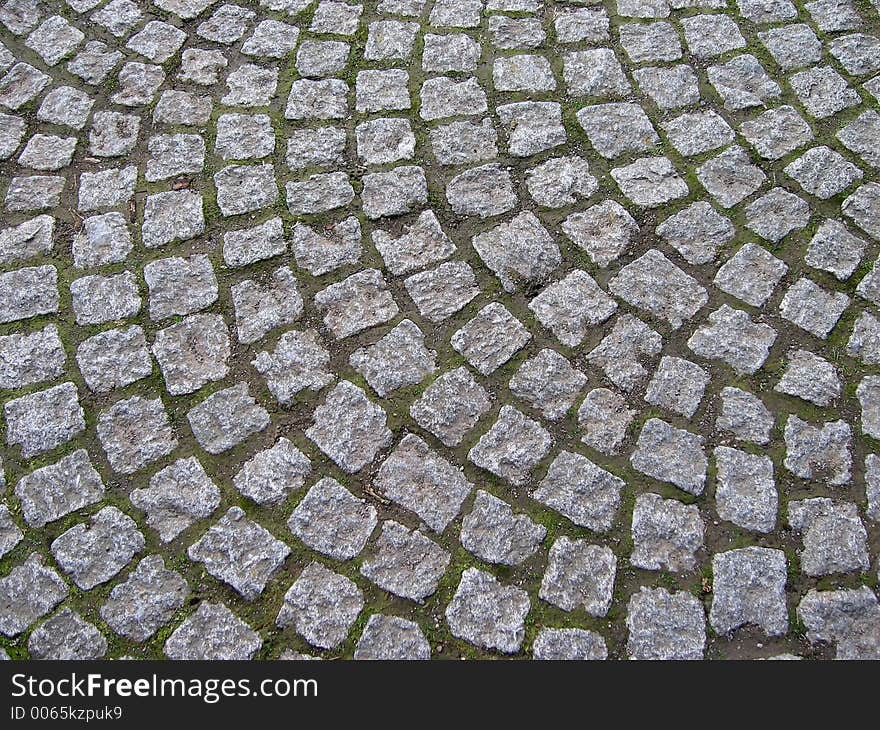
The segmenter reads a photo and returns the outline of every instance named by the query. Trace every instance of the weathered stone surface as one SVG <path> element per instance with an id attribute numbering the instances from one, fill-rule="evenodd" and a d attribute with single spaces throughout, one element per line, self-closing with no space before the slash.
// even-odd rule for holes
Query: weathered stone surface
<path id="1" fill-rule="evenodd" d="M 788 502 L 788 520 L 793 529 L 801 533 L 804 547 L 800 554 L 801 567 L 807 575 L 815 576 L 868 570 L 869 558 L 867 548 L 867 534 L 860 518 L 855 504 L 823 498 L 813 498 Z"/>
<path id="2" fill-rule="evenodd" d="M 514 292 L 520 283 L 545 281 L 561 262 L 561 255 L 558 247 L 537 217 L 529 211 L 524 211 L 510 220 L 474 237 L 472 243 L 483 262 L 494 272 L 507 292 Z"/>
<path id="3" fill-rule="evenodd" d="M 664 588 L 649 589 L 642 586 L 639 592 L 633 594 L 629 601 L 626 622 L 629 633 L 626 648 L 628 658 L 638 660 L 698 660 L 703 658 L 706 641 L 706 620 L 703 607 L 695 597 L 684 591 L 671 593 Z"/>
<path id="4" fill-rule="evenodd" d="M 785 598 L 785 589 L 787 578 L 787 560 L 782 550 L 757 547 L 749 547 L 717 553 L 712 562 L 713 576 L 712 604 L 709 615 L 710 624 L 717 633 L 727 634 L 747 624 L 759 626 L 769 637 L 782 635 L 788 632 L 788 617 Z"/>
<path id="5" fill-rule="evenodd" d="M 546 528 L 535 523 L 525 515 L 515 513 L 512 507 L 502 500 L 482 490 L 478 489 L 472 510 L 463 519 L 460 538 L 463 547 L 486 562 L 507 565 L 518 565 L 531 556 L 536 550 L 546 534 Z"/>
<path id="6" fill-rule="evenodd" d="M 346 560 L 354 557 L 362 551 L 377 522 L 377 514 L 375 508 L 367 502 L 354 496 L 334 479 L 325 477 L 312 486 L 294 510 L 287 524 L 291 532 L 311 548 L 339 560 Z"/>
<path id="7" fill-rule="evenodd" d="M 777 337 L 776 331 L 767 324 L 753 322 L 747 313 L 724 304 L 708 316 L 708 323 L 698 328 L 687 342 L 688 347 L 695 353 L 707 359 L 718 359 L 724 361 L 738 374 L 750 374 L 759 370 L 768 357 L 770 349 Z"/>
<path id="8" fill-rule="evenodd" d="M 703 492 L 708 461 L 703 448 L 703 437 L 683 429 L 679 429 L 660 419 L 652 418 L 645 423 L 639 436 L 636 448 L 630 460 L 634 468 L 647 475 L 662 481 L 669 482 L 686 492 L 697 495 Z"/>
<path id="9" fill-rule="evenodd" d="M 220 492 L 197 459 L 191 456 L 179 460 L 155 473 L 151 478 L 147 488 L 138 488 L 131 490 L 130 499 L 133 505 L 147 514 L 146 523 L 157 531 L 162 542 L 169 542 L 198 520 L 210 516 L 220 504 Z"/>
<path id="10" fill-rule="evenodd" d="M 102 658 L 107 650 L 107 640 L 94 625 L 84 620 L 75 612 L 65 607 L 34 630 L 28 638 L 28 651 L 31 659 L 42 660 L 93 660 Z"/>
<path id="11" fill-rule="evenodd" d="M 250 394 L 247 382 L 239 384 L 217 391 L 189 410 L 187 419 L 196 439 L 205 450 L 212 454 L 217 454 L 232 448 L 254 434 L 266 428 L 272 422 L 268 413 Z"/>
<path id="12" fill-rule="evenodd" d="M 644 398 L 648 403 L 665 408 L 687 418 L 692 418 L 700 404 L 706 386 L 710 380 L 709 373 L 691 361 L 671 356 L 664 356 L 648 385 Z"/>
<path id="13" fill-rule="evenodd" d="M 68 595 L 69 589 L 67 585 L 53 569 L 44 565 L 45 559 L 38 553 L 34 552 L 21 564 L 11 569 L 8 574 L 0 579 L 0 633 L 8 637 L 14 637 L 23 632 L 37 620 L 48 613 Z"/>
<path id="14" fill-rule="evenodd" d="M 10 446 L 19 445 L 23 457 L 28 458 L 53 449 L 69 441 L 85 430 L 84 412 L 79 402 L 78 390 L 71 381 L 47 389 L 6 401 L 4 408 L 4 416 L 6 427 L 6 443 Z"/>
<path id="15" fill-rule="evenodd" d="M 521 647 L 525 632 L 524 621 L 531 607 L 528 595 L 524 590 L 502 584 L 489 573 L 473 568 L 468 568 L 462 573 L 460 582 L 453 598 L 447 606 L 445 613 L 447 624 L 454 635 L 479 647 L 496 650 L 510 654 L 517 652 Z"/>
<path id="16" fill-rule="evenodd" d="M 813 642 L 828 642 L 836 645 L 836 660 L 876 660 L 880 655 L 880 607 L 874 594 L 868 587 L 863 586 L 857 589 L 826 591 L 811 589 L 801 601 L 797 609 L 797 617 L 806 626 L 808 638 Z"/>
<path id="17" fill-rule="evenodd" d="M 545 477 L 531 494 L 532 498 L 554 509 L 577 525 L 598 532 L 604 532 L 611 529 L 615 521 L 625 482 L 581 455 L 562 450 L 551 464 Z"/>
<path id="18" fill-rule="evenodd" d="M 714 280 L 715 287 L 755 307 L 761 307 L 766 303 L 779 282 L 788 270 L 788 266 L 781 260 L 771 254 L 759 245 L 752 243 L 747 243 L 718 270 Z"/>
<path id="19" fill-rule="evenodd" d="M 791 414 L 786 421 L 784 434 L 786 449 L 784 464 L 789 471 L 803 479 L 819 479 L 834 484 L 844 484 L 850 481 L 852 460 L 850 447 L 851 437 L 851 427 L 843 420 L 825 423 L 820 427 L 814 426 Z"/>
<path id="20" fill-rule="evenodd" d="M 586 395 L 577 412 L 578 424 L 584 433 L 581 439 L 582 442 L 607 455 L 614 455 L 618 452 L 636 412 L 628 408 L 626 401 L 619 393 L 607 388 L 595 388 Z"/>
<path id="21" fill-rule="evenodd" d="M 536 355 L 523 363 L 508 384 L 511 392 L 518 397 L 527 401 L 547 418 L 551 420 L 560 420 L 573 405 L 579 392 L 587 381 L 587 377 L 578 370 L 572 367 L 568 360 L 554 350 L 544 348 Z"/>
<path id="22" fill-rule="evenodd" d="M 411 406 L 410 413 L 417 423 L 437 437 L 447 447 L 457 446 L 489 408 L 491 401 L 488 393 L 473 377 L 464 366 L 440 375 Z"/>
<path id="23" fill-rule="evenodd" d="M 83 449 L 79 449 L 55 463 L 35 470 L 19 480 L 15 487 L 15 494 L 19 501 L 23 517 L 30 526 L 41 527 L 93 503 L 100 501 L 104 494 L 105 488 L 100 476 L 91 463 L 88 452 Z"/>
<path id="24" fill-rule="evenodd" d="M 135 396 L 115 403 L 98 417 L 97 434 L 113 470 L 125 474 L 133 473 L 150 463 L 168 454 L 176 448 L 178 442 L 172 430 L 163 403 L 159 398 L 150 399 Z"/>
<path id="25" fill-rule="evenodd" d="M 588 362 L 602 369 L 610 381 L 623 390 L 630 391 L 648 375 L 647 371 L 643 365 L 645 360 L 659 353 L 662 347 L 662 340 L 659 334 L 631 314 L 624 314 L 617 318 L 612 330 L 587 356 Z"/>
<path id="26" fill-rule="evenodd" d="M 373 485 L 379 492 L 403 507 L 412 511 L 435 532 L 442 533 L 458 513 L 462 504 L 473 488 L 458 468 L 432 451 L 422 439 L 412 434 L 407 434 L 383 463 L 377 473 Z"/>
<path id="27" fill-rule="evenodd" d="M 83 341 L 77 349 L 76 360 L 82 375 L 89 389 L 98 393 L 108 392 L 117 387 L 123 387 L 152 374 L 153 366 L 143 329 L 135 325 L 130 327 L 107 330 Z"/>
<path id="28" fill-rule="evenodd" d="M 127 565 L 136 554 L 145 548 L 145 540 L 133 519 L 115 507 L 107 505 L 91 517 L 90 524 L 80 523 L 64 532 L 51 543 L 50 549 L 57 563 L 65 573 L 69 574 L 76 585 L 85 591 L 108 581 Z"/>
<path id="29" fill-rule="evenodd" d="M 695 279 L 669 261 L 661 252 L 651 249 L 637 260 L 624 267 L 608 284 L 610 291 L 634 306 L 647 311 L 654 316 L 667 321 L 675 330 L 687 320 L 694 316 L 708 300 L 707 292 Z"/>
<path id="30" fill-rule="evenodd" d="M 134 641 L 145 641 L 171 620 L 184 603 L 189 593 L 188 582 L 175 571 L 167 569 L 161 555 L 152 555 L 142 559 L 124 582 L 117 584 L 111 591 L 107 600 L 100 608 L 101 618 L 119 635 Z"/>
<path id="31" fill-rule="evenodd" d="M 280 437 L 274 446 L 257 453 L 251 459 L 244 463 L 233 479 L 234 487 L 243 495 L 262 505 L 277 505 L 283 502 L 291 492 L 299 489 L 303 486 L 304 480 L 311 470 L 309 459 L 286 438 Z"/>
<path id="32" fill-rule="evenodd" d="M 592 631 L 581 629 L 563 629 L 541 628 L 532 645 L 533 658 L 537 660 L 602 660 L 607 659 L 607 647 L 602 636 Z"/>
<path id="33" fill-rule="evenodd" d="M 252 659 L 262 646 L 262 641 L 257 633 L 246 623 L 239 618 L 223 603 L 201 602 L 193 614 L 187 617 L 175 630 L 164 644 L 164 652 L 169 659 L 186 660 L 241 660 Z"/>
<path id="34" fill-rule="evenodd" d="M 593 328 L 610 317 L 617 309 L 617 303 L 603 291 L 592 277 L 585 271 L 575 270 L 563 279 L 548 286 L 536 297 L 529 302 L 529 307 L 541 323 L 553 332 L 557 339 L 565 345 L 572 347 L 579 345 Z"/>
<path id="35" fill-rule="evenodd" d="M 373 614 L 368 621 L 354 651 L 354 660 L 430 660 L 431 650 L 429 644 L 418 624 L 399 617 Z"/>
<path id="36" fill-rule="evenodd" d="M 683 504 L 676 500 L 667 500 L 651 492 L 639 496 L 636 500 L 632 518 L 633 551 L 630 557 L 631 564 L 644 569 L 653 570 L 686 571 L 693 570 L 696 564 L 695 552 L 703 546 L 705 525 L 696 506 Z"/>
<path id="37" fill-rule="evenodd" d="M 581 608 L 591 615 L 601 617 L 606 615 L 610 606 L 616 574 L 617 559 L 609 547 L 589 544 L 582 540 L 572 540 L 567 537 L 559 537 L 550 549 L 547 569 L 543 577 L 539 594 L 540 598 L 569 612 Z"/>
<path id="38" fill-rule="evenodd" d="M 256 370 L 265 377 L 269 390 L 279 403 L 284 406 L 292 406 L 297 393 L 305 389 L 319 391 L 332 382 L 335 377 L 326 369 L 329 362 L 329 354 L 314 331 L 299 332 L 294 330 L 287 332 L 280 337 L 273 352 L 265 351 L 259 353 L 252 363 Z"/>
<path id="39" fill-rule="evenodd" d="M 315 295 L 314 301 L 319 310 L 324 312 L 324 323 L 336 339 L 342 339 L 363 330 L 386 322 L 395 317 L 399 309 L 380 272 L 375 269 L 365 269 L 335 284 L 329 286 Z"/>
<path id="40" fill-rule="evenodd" d="M 248 518 L 241 508 L 233 507 L 197 541 L 188 548 L 187 555 L 191 560 L 204 563 L 205 569 L 215 577 L 229 584 L 248 601 L 256 599 L 263 591 L 268 582 L 290 553 L 290 548 L 257 523 Z"/>
<path id="41" fill-rule="evenodd" d="M 468 453 L 468 459 L 477 465 L 518 486 L 524 484 L 528 480 L 530 471 L 548 452 L 552 443 L 552 437 L 539 423 L 529 418 L 512 406 L 503 405 L 498 418 L 489 431 L 485 433 Z"/>
<path id="42" fill-rule="evenodd" d="M 452 335 L 450 342 L 453 348 L 462 355 L 483 375 L 489 375 L 505 363 L 532 338 L 529 332 L 501 303 L 492 303 L 481 309 L 473 319 Z"/>
<path id="43" fill-rule="evenodd" d="M 392 443 L 392 434 L 386 425 L 386 413 L 381 407 L 371 402 L 363 390 L 349 381 L 343 380 L 328 394 L 324 402 L 315 410 L 312 425 L 304 432 L 319 448 L 341 468 L 348 473 L 355 473 L 374 460 L 378 453 Z"/>
<path id="44" fill-rule="evenodd" d="M 363 594 L 353 581 L 328 569 L 318 562 L 311 562 L 303 571 L 284 596 L 284 600 L 275 622 L 281 629 L 291 626 L 311 644 L 319 648 L 332 649 L 345 640 L 353 624 L 364 606 Z"/>
<path id="45" fill-rule="evenodd" d="M 349 359 L 349 364 L 362 374 L 373 389 L 381 398 L 393 391 L 403 387 L 417 384 L 436 370 L 435 353 L 425 348 L 423 332 L 411 320 L 405 319 L 372 346 L 356 350 Z"/>
<path id="46" fill-rule="evenodd" d="M 398 596 L 418 602 L 422 602 L 437 590 L 439 580 L 448 566 L 452 556 L 418 531 L 411 530 L 391 519 L 383 523 L 382 531 L 369 554 L 361 565 L 360 572 L 380 587 Z"/>
<path id="47" fill-rule="evenodd" d="M 762 533 L 771 533 L 776 523 L 778 497 L 774 476 L 773 462 L 769 457 L 751 454 L 740 450 L 724 446 L 717 446 L 714 451 L 717 479 L 715 493 L 716 507 L 719 517 L 746 529 Z"/>
<path id="48" fill-rule="evenodd" d="M 161 369 L 166 389 L 173 395 L 195 392 L 207 383 L 225 378 L 229 370 L 227 362 L 231 352 L 227 327 L 221 316 L 214 314 L 195 314 L 185 318 L 180 322 L 157 332 L 152 350 Z"/>

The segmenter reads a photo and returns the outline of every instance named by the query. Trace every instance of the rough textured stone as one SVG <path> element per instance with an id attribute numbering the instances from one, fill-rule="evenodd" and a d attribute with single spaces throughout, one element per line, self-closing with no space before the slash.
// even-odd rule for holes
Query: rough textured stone
<path id="1" fill-rule="evenodd" d="M 628 658 L 638 660 L 698 660 L 703 658 L 706 641 L 706 621 L 703 607 L 695 597 L 684 591 L 671 593 L 664 588 L 650 589 L 643 587 L 631 596 L 628 606 L 626 622 L 629 633 L 626 648 Z"/>
<path id="2" fill-rule="evenodd" d="M 44 565 L 45 559 L 37 552 L 31 554 L 23 563 L 12 568 L 7 575 L 0 578 L 0 633 L 8 637 L 18 636 L 37 620 L 48 613 L 68 595 L 69 589 L 67 585 L 53 569 Z"/>
<path id="3" fill-rule="evenodd" d="M 158 629 L 168 623 L 183 605 L 189 593 L 188 582 L 175 571 L 167 569 L 161 555 L 151 555 L 141 560 L 125 581 L 116 585 L 111 591 L 106 602 L 101 606 L 100 613 L 102 619 L 119 635 L 134 641 L 142 642 L 154 635 Z"/>
<path id="4" fill-rule="evenodd" d="M 703 448 L 703 437 L 685 430 L 676 428 L 664 421 L 656 418 L 651 418 L 645 423 L 639 436 L 636 448 L 630 460 L 634 468 L 643 473 L 659 480 L 669 482 L 686 492 L 697 495 L 703 492 L 708 461 Z"/>
<path id="5" fill-rule="evenodd" d="M 430 659 L 431 652 L 429 644 L 418 624 L 398 617 L 374 614 L 369 619 L 354 651 L 354 659 L 365 660 L 425 660 Z"/>
<path id="6" fill-rule="evenodd" d="M 76 585 L 85 591 L 108 581 L 127 565 L 136 554 L 145 548 L 145 540 L 133 519 L 112 505 L 103 508 L 91 517 L 90 524 L 80 523 L 64 532 L 51 543 L 50 549 L 57 563 L 65 573 L 69 574 Z"/>
<path id="7" fill-rule="evenodd" d="M 530 471 L 546 454 L 552 443 L 552 437 L 539 423 L 527 417 L 512 406 L 504 405 L 500 410 L 498 419 L 468 453 L 468 459 L 477 465 L 516 485 L 524 484 L 528 480 Z"/>
<path id="8" fill-rule="evenodd" d="M 246 623 L 239 618 L 223 603 L 201 602 L 193 614 L 187 617 L 175 630 L 164 644 L 164 652 L 169 659 L 186 660 L 241 660 L 252 659 L 262 646 L 262 641 L 257 633 Z"/>
<path id="9" fill-rule="evenodd" d="M 509 504 L 482 490 L 478 490 L 471 512 L 466 515 L 462 522 L 461 537 L 462 546 L 485 562 L 507 565 L 519 565 L 533 554 L 546 534 L 546 528 L 535 523 L 526 516 L 515 512 Z"/>
<path id="10" fill-rule="evenodd" d="M 100 476 L 91 463 L 88 452 L 83 449 L 79 449 L 50 465 L 39 468 L 19 480 L 15 487 L 15 494 L 19 501 L 23 517 L 29 526 L 40 527 L 96 502 L 100 501 L 105 491 L 104 485 Z"/>
<path id="11" fill-rule="evenodd" d="M 319 648 L 330 649 L 344 641 L 364 605 L 363 593 L 351 580 L 331 571 L 317 562 L 311 562 L 303 571 L 284 596 L 284 600 L 275 622 L 281 628 L 291 626 L 311 644 Z"/>
<path id="12" fill-rule="evenodd" d="M 383 523 L 382 530 L 367 558 L 362 563 L 360 573 L 383 589 L 403 598 L 421 602 L 437 590 L 439 580 L 448 566 L 452 556 L 418 531 L 411 530 L 391 519 Z"/>
<path id="13" fill-rule="evenodd" d="M 225 389 L 217 391 L 189 410 L 187 418 L 194 435 L 203 448 L 211 454 L 217 454 L 232 448 L 252 435 L 266 428 L 271 422 L 268 412 L 250 396 L 248 385 L 243 382 Z"/>
<path id="14" fill-rule="evenodd" d="M 197 459 L 191 456 L 179 460 L 155 473 L 151 478 L 148 487 L 133 489 L 130 495 L 131 502 L 137 508 L 146 512 L 148 525 L 157 531 L 162 542 L 169 542 L 198 520 L 210 516 L 220 504 L 220 492 Z"/>
<path id="15" fill-rule="evenodd" d="M 407 434 L 380 467 L 373 484 L 379 492 L 403 507 L 412 511 L 434 531 L 443 532 L 448 524 L 454 519 L 473 487 L 465 478 L 459 469 L 433 452 L 423 440 L 413 434 Z"/>
<path id="16" fill-rule="evenodd" d="M 581 629 L 563 629 L 541 628 L 532 645 L 533 658 L 537 660 L 603 660 L 607 658 L 607 648 L 604 639 L 598 634 L 592 631 Z"/>
<path id="17" fill-rule="evenodd" d="M 473 568 L 468 568 L 463 572 L 456 592 L 445 611 L 446 620 L 452 634 L 482 648 L 496 650 L 510 654 L 517 652 L 521 647 L 525 633 L 524 620 L 531 607 L 528 595 L 524 590 L 502 584 L 489 573 Z"/>
<path id="18" fill-rule="evenodd" d="M 267 583 L 290 553 L 290 548 L 284 543 L 276 539 L 265 529 L 247 517 L 241 508 L 233 507 L 197 541 L 188 548 L 187 555 L 191 560 L 202 562 L 209 573 L 230 585 L 247 600 L 252 601 L 262 593 Z"/>
<path id="19" fill-rule="evenodd" d="M 785 587 L 787 579 L 787 560 L 782 550 L 757 547 L 748 547 L 715 554 L 712 565 L 713 575 L 712 603 L 709 618 L 712 627 L 718 634 L 727 634 L 747 624 L 759 626 L 769 637 L 782 635 L 788 632 L 788 617 L 785 598 Z"/>
<path id="20" fill-rule="evenodd" d="M 717 446 L 714 451 L 717 479 L 715 493 L 716 507 L 719 517 L 746 529 L 762 533 L 771 533 L 776 523 L 778 497 L 774 476 L 773 461 L 766 456 L 756 455 L 725 446 Z"/>
<path id="21" fill-rule="evenodd" d="M 539 594 L 540 598 L 569 612 L 582 608 L 592 615 L 602 617 L 606 615 L 610 606 L 616 574 L 617 559 L 609 547 L 589 544 L 582 540 L 572 540 L 567 537 L 559 537 L 550 549 L 547 569 L 543 577 Z"/>
<path id="22" fill-rule="evenodd" d="M 28 639 L 28 651 L 31 659 L 40 660 L 75 660 L 79 661 L 100 659 L 107 652 L 107 641 L 97 628 L 69 608 L 64 608 L 33 630 Z"/>
<path id="23" fill-rule="evenodd" d="M 393 435 L 386 425 L 386 414 L 383 409 L 370 401 L 363 390 L 349 381 L 343 380 L 328 394 L 323 404 L 315 410 L 312 426 L 304 432 L 319 448 L 341 468 L 348 473 L 355 473 L 374 460 L 378 452 L 390 445 Z"/>

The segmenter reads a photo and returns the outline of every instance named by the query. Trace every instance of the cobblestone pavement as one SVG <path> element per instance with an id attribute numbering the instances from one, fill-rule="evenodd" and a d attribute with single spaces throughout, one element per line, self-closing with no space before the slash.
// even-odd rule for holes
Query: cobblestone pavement
<path id="1" fill-rule="evenodd" d="M 0 380 L 3 493 L 0 505 L 0 654 L 14 658 L 201 657 L 880 658 L 878 559 L 880 548 L 880 215 L 880 24 L 878 0 L 627 0 L 548 2 L 540 0 L 265 0 L 228 5 L 208 0 L 8 0 L 0 5 Z"/>

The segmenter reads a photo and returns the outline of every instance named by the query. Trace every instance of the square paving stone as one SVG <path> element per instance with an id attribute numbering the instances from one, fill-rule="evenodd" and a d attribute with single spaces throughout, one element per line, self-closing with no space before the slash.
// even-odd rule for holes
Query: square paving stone
<path id="1" fill-rule="evenodd" d="M 334 381 L 336 377 L 328 371 L 330 356 L 315 331 L 300 332 L 293 330 L 283 334 L 279 339 L 273 351 L 261 351 L 251 363 L 266 380 L 269 391 L 282 406 L 291 406 L 295 401 L 296 394 L 305 389 L 319 391 Z"/>
<path id="2" fill-rule="evenodd" d="M 253 457 L 243 464 L 240 470 L 234 475 L 233 483 L 238 492 L 259 504 L 273 506 L 281 504 L 290 493 L 301 488 L 305 478 L 311 471 L 310 461 L 301 451 L 286 438 L 280 437 L 272 447 L 258 452 Z"/>
<path id="3" fill-rule="evenodd" d="M 661 481 L 668 482 L 689 493 L 697 495 L 703 493 L 708 465 L 708 461 L 703 446 L 704 440 L 702 436 L 675 427 L 660 419 L 652 418 L 645 423 L 639 436 L 636 448 L 629 459 L 636 470 Z"/>
<path id="4" fill-rule="evenodd" d="M 633 549 L 630 559 L 631 564 L 646 570 L 691 571 L 696 565 L 696 552 L 703 546 L 705 524 L 696 505 L 686 505 L 674 499 L 664 499 L 655 493 L 645 493 L 636 498 L 631 527 Z"/>
<path id="5" fill-rule="evenodd" d="M 177 323 L 157 331 L 152 349 L 161 370 L 166 389 L 171 395 L 180 395 L 195 392 L 207 383 L 223 379 L 229 372 L 228 360 L 231 352 L 228 330 L 225 322 L 221 316 L 216 314 L 194 314 Z"/>
<path id="6" fill-rule="evenodd" d="M 79 523 L 68 529 L 51 543 L 50 550 L 57 563 L 79 588 L 86 591 L 110 580 L 128 564 L 136 554 L 144 549 L 145 541 L 134 520 L 114 506 L 107 506 L 91 516 L 89 524 Z"/>
<path id="7" fill-rule="evenodd" d="M 212 603 L 205 601 L 199 604 L 197 609 L 182 622 L 170 635 L 164 645 L 163 650 L 168 658 L 176 660 L 251 660 L 263 644 L 259 636 L 250 626 L 239 618 L 223 603 Z"/>
<path id="8" fill-rule="evenodd" d="M 481 309 L 473 319 L 452 335 L 450 342 L 453 348 L 462 355 L 484 376 L 493 372 L 506 362 L 532 338 L 529 332 L 501 303 L 492 303 Z"/>
<path id="9" fill-rule="evenodd" d="M 583 609 L 592 616 L 602 617 L 607 615 L 611 602 L 617 567 L 617 560 L 613 552 L 606 546 L 592 545 L 583 540 L 572 540 L 564 536 L 555 541 L 549 552 L 548 565 L 543 577 L 539 593 L 540 598 L 568 612 Z"/>
<path id="10" fill-rule="evenodd" d="M 333 649 L 346 639 L 352 626 L 364 607 L 364 598 L 362 592 L 353 581 L 328 569 L 318 562 L 312 562 L 304 568 L 285 595 L 281 608 L 276 618 L 276 625 L 283 629 L 291 625 L 309 643 L 319 648 Z"/>
<path id="11" fill-rule="evenodd" d="M 768 534 L 774 529 L 777 517 L 778 497 L 772 460 L 766 456 L 750 454 L 740 450 L 720 445 L 714 449 L 717 478 L 715 493 L 716 507 L 719 517 L 724 520 L 728 520 L 745 529 Z"/>
<path id="12" fill-rule="evenodd" d="M 18 480 L 14 492 L 20 503 L 22 515 L 29 526 L 41 527 L 69 514 L 101 500 L 105 492 L 105 487 L 100 476 L 93 466 L 88 453 L 85 449 L 79 449 L 52 464 L 36 469 Z"/>
<path id="13" fill-rule="evenodd" d="M 241 383 L 215 392 L 188 411 L 187 419 L 196 439 L 205 450 L 212 454 L 219 454 L 232 448 L 254 434 L 266 428 L 271 423 L 269 413 L 250 396 L 247 383 Z"/>
<path id="14" fill-rule="evenodd" d="M 303 303 L 297 287 L 297 281 L 289 267 L 283 266 L 270 273 L 269 281 L 244 280 L 232 286 L 230 292 L 235 313 L 238 341 L 248 344 L 258 341 L 275 328 L 292 323 L 298 319 L 303 311 Z"/>
<path id="15" fill-rule="evenodd" d="M 788 613 L 786 608 L 785 589 L 787 578 L 787 562 L 783 550 L 755 547 L 749 547 L 718 553 L 713 558 L 713 585 L 712 602 L 709 618 L 712 627 L 718 634 L 727 634 L 747 624 L 758 626 L 769 636 L 781 636 L 788 632 Z"/>
<path id="16" fill-rule="evenodd" d="M 390 445 L 393 436 L 386 424 L 386 414 L 384 409 L 370 401 L 363 390 L 349 381 L 343 380 L 329 393 L 323 403 L 315 409 L 312 425 L 305 431 L 305 435 L 342 469 L 352 475 L 374 460 L 380 451 Z"/>
<path id="17" fill-rule="evenodd" d="M 249 519 L 241 508 L 233 507 L 198 540 L 188 548 L 187 555 L 191 560 L 204 563 L 206 570 L 215 577 L 231 586 L 248 601 L 254 601 L 263 591 L 267 583 L 290 553 L 290 548 L 253 520 Z"/>
<path id="18" fill-rule="evenodd" d="M 581 270 L 575 270 L 561 280 L 550 285 L 529 302 L 529 307 L 544 326 L 551 330 L 558 340 L 565 345 L 572 347 L 581 344 L 589 332 L 597 325 L 608 319 L 617 309 L 617 303 L 604 292 L 589 274 Z"/>
<path id="19" fill-rule="evenodd" d="M 397 596 L 421 603 L 436 591 L 439 581 L 449 564 L 451 556 L 437 544 L 417 530 L 412 530 L 392 520 L 388 520 L 383 523 L 381 532 L 361 565 L 360 573 L 383 589 Z"/>
<path id="20" fill-rule="evenodd" d="M 517 652 L 521 647 L 525 634 L 525 619 L 531 609 L 531 603 L 527 592 L 519 588 L 502 584 L 492 574 L 473 568 L 469 568 L 463 571 L 456 593 L 445 609 L 446 620 L 453 635 L 479 647 L 496 650 L 509 654 Z"/>
<path id="21" fill-rule="evenodd" d="M 325 477 L 312 486 L 294 510 L 287 524 L 292 533 L 312 549 L 339 560 L 347 560 L 355 557 L 361 552 L 377 524 L 377 514 L 375 508 L 365 500 L 356 497 L 331 477 Z"/>
<path id="22" fill-rule="evenodd" d="M 491 401 L 488 393 L 473 377 L 467 369 L 463 367 L 444 373 L 428 386 L 420 398 L 411 405 L 410 414 L 420 426 L 434 435 L 447 447 L 453 447 L 459 444 L 467 433 L 475 426 L 481 417 L 489 408 Z"/>
<path id="23" fill-rule="evenodd" d="M 178 444 L 162 402 L 159 398 L 149 400 L 140 396 L 117 401 L 98 416 L 97 434 L 113 470 L 123 474 L 131 474 L 172 452 Z"/>
<path id="24" fill-rule="evenodd" d="M 149 291 L 149 303 L 150 319 L 161 320 L 176 315 L 186 315 L 209 306 L 218 299 L 218 285 L 215 273 L 208 256 L 198 254 L 187 258 L 177 257 L 157 259 L 144 266 L 144 278 Z"/>
<path id="25" fill-rule="evenodd" d="M 545 477 L 531 494 L 532 498 L 554 509 L 577 525 L 598 532 L 606 532 L 613 527 L 620 504 L 624 481 L 603 469 L 582 455 L 567 451 L 561 451 L 551 464 Z"/>
<path id="26" fill-rule="evenodd" d="M 151 375 L 153 366 L 143 329 L 136 325 L 128 327 L 106 330 L 82 341 L 77 349 L 76 358 L 82 376 L 90 390 L 97 393 L 106 393 L 117 387 L 123 387 Z"/>
<path id="27" fill-rule="evenodd" d="M 552 438 L 549 432 L 541 426 L 539 422 L 529 418 L 512 406 L 504 405 L 500 410 L 498 418 L 491 428 L 486 432 L 468 452 L 468 460 L 517 486 L 523 485 L 529 478 L 530 471 L 548 452 L 552 444 Z"/>
<path id="28" fill-rule="evenodd" d="M 573 367 L 567 359 L 555 351 L 545 348 L 533 357 L 525 361 L 509 382 L 510 391 L 516 396 L 528 402 L 550 420 L 560 420 L 573 405 L 578 394 L 587 381 L 587 376 Z"/>
<path id="29" fill-rule="evenodd" d="M 148 487 L 132 489 L 129 499 L 136 508 L 145 512 L 147 525 L 156 530 L 164 543 L 172 541 L 196 521 L 209 517 L 220 504 L 220 491 L 196 458 L 192 456 L 180 459 L 155 473 L 150 479 Z"/>
<path id="30" fill-rule="evenodd" d="M 365 269 L 335 284 L 332 284 L 315 295 L 314 301 L 319 311 L 324 313 L 323 319 L 326 326 L 337 340 L 343 339 L 358 332 L 391 320 L 397 315 L 399 309 L 380 272 L 375 269 Z"/>

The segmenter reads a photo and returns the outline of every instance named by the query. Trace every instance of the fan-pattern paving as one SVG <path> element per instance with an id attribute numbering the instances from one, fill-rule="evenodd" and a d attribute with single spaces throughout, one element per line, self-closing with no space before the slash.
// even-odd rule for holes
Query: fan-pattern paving
<path id="1" fill-rule="evenodd" d="M 0 654 L 14 658 L 532 657 L 537 658 L 880 658 L 880 608 L 876 596 L 880 545 L 880 182 L 880 4 L 875 0 L 366 0 L 358 4 L 325 0 L 5 0 L 0 7 L 0 387 L 3 447 L 0 516 Z"/>

